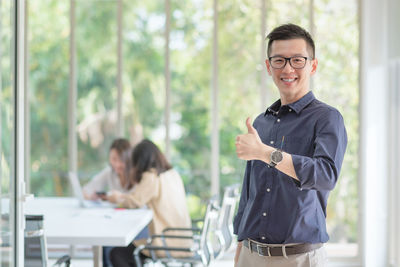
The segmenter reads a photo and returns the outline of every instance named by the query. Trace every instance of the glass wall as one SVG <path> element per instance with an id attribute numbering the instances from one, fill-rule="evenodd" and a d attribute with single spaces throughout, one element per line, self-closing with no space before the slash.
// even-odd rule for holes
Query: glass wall
<path id="1" fill-rule="evenodd" d="M 76 58 L 77 64 L 76 72 L 77 76 L 77 121 L 78 149 L 78 169 L 80 178 L 85 182 L 107 165 L 109 147 L 112 141 L 117 135 L 117 84 L 116 80 L 117 72 L 117 10 L 116 1 L 76 1 L 75 8 L 76 12 L 75 31 Z"/>
<path id="2" fill-rule="evenodd" d="M 130 138 L 131 142 L 137 143 L 144 137 L 151 139 L 162 148 L 165 149 L 165 128 L 164 124 L 165 90 L 164 69 L 165 61 L 164 57 L 165 53 L 165 41 L 164 37 L 165 25 L 165 14 L 163 1 L 123 1 L 123 21 L 122 25 L 123 37 L 122 41 L 123 55 L 123 106 L 122 104 L 124 122 L 125 136 Z"/>
<path id="3" fill-rule="evenodd" d="M 183 177 L 188 194 L 201 201 L 210 196 L 212 118 L 218 117 L 220 128 L 216 129 L 219 139 L 219 176 L 220 188 L 233 183 L 241 183 L 245 164 L 236 157 L 234 142 L 236 136 L 246 131 L 245 120 L 249 115 L 253 119 L 279 97 L 278 92 L 265 70 L 263 50 L 265 33 L 282 23 L 292 22 L 300 24 L 313 33 L 316 41 L 319 66 L 312 88 L 318 98 L 340 110 L 344 117 L 349 137 L 349 143 L 341 176 L 328 204 L 328 227 L 331 238 L 330 256 L 357 256 L 358 228 L 358 194 L 357 190 L 358 154 L 358 32 L 357 1 L 332 1 L 324 0 L 304 1 L 282 0 L 273 1 L 257 0 L 219 0 L 217 7 L 218 17 L 217 70 L 218 76 L 213 76 L 213 41 L 214 13 L 212 0 L 176 1 L 169 2 L 170 24 L 166 24 L 165 2 L 159 1 L 122 1 L 122 84 L 123 94 L 119 100 L 117 87 L 118 65 L 118 1 L 76 1 L 76 27 L 78 99 L 77 103 L 78 171 L 83 183 L 107 164 L 107 152 L 112 139 L 118 136 L 117 105 L 122 102 L 123 135 L 134 143 L 144 138 L 152 139 L 164 150 L 171 143 L 171 161 Z M 44 0 L 29 2 L 29 81 L 31 122 L 31 191 L 37 195 L 69 195 L 69 186 L 65 178 L 68 167 L 68 121 L 71 115 L 67 110 L 69 83 L 69 1 Z M 169 119 L 170 139 L 166 140 L 166 93 L 171 97 Z M 213 78 L 217 78 L 218 110 L 212 108 Z M 170 36 L 169 49 L 166 50 L 166 34 Z M 170 77 L 169 92 L 166 91 L 168 77 Z M 260 98 L 266 98 L 266 103 L 261 106 Z"/>
<path id="4" fill-rule="evenodd" d="M 333 2 L 320 0 L 315 2 L 314 12 L 316 29 L 315 36 L 317 48 L 317 57 L 319 61 L 318 73 L 314 79 L 314 91 L 321 100 L 337 108 L 343 114 L 348 136 L 348 144 L 340 177 L 336 187 L 330 195 L 327 216 L 328 231 L 333 245 L 329 251 L 334 255 L 356 256 L 358 252 L 357 242 L 359 241 L 358 204 L 358 184 L 357 180 L 358 170 L 359 116 L 358 112 L 359 102 L 358 80 L 359 68 L 358 50 L 359 34 L 358 28 L 357 1 L 337 1 Z M 344 246 L 340 244 L 349 244 Z"/>
<path id="5" fill-rule="evenodd" d="M 235 152 L 235 139 L 237 135 L 247 132 L 245 121 L 247 117 L 251 117 L 253 121 L 258 114 L 267 108 L 260 106 L 261 91 L 260 72 L 264 72 L 266 75 L 264 60 L 260 55 L 260 51 L 263 40 L 260 32 L 262 16 L 261 11 L 261 1 L 257 0 L 237 0 L 233 1 L 225 0 L 220 0 L 218 3 L 218 10 L 219 64 L 218 68 L 219 72 L 219 84 L 220 106 L 218 111 L 220 119 L 220 172 L 221 188 L 233 183 L 239 183 L 241 184 L 245 167 L 245 161 L 238 159 Z M 262 88 L 262 90 L 267 90 L 267 88 Z"/>
<path id="6" fill-rule="evenodd" d="M 187 1 L 173 0 L 171 4 L 170 58 L 171 80 L 171 131 L 172 153 L 172 162 L 178 168 L 184 180 L 188 192 L 203 199 L 210 197 L 210 190 L 203 190 L 210 187 L 210 163 L 211 149 L 210 145 L 211 131 L 210 125 L 211 117 L 210 111 L 211 103 L 210 89 L 211 81 L 211 74 L 212 28 L 213 24 L 212 19 L 212 0 Z"/>
<path id="7" fill-rule="evenodd" d="M 65 178 L 65 174 L 68 170 L 68 122 L 67 118 L 68 110 L 69 68 L 69 21 L 68 17 L 69 7 L 69 1 L 61 1 L 46 0 L 42 1 L 28 1 L 28 58 L 27 64 L 29 69 L 28 84 L 30 111 L 30 148 L 31 154 L 30 171 L 30 187 L 35 196 L 64 195 L 68 184 Z"/>

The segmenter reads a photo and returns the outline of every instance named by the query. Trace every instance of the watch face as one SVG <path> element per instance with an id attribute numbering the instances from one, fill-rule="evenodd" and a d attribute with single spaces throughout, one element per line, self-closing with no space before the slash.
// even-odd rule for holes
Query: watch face
<path id="1" fill-rule="evenodd" d="M 272 152 L 271 155 L 271 161 L 275 163 L 280 163 L 278 162 L 282 161 L 283 157 L 282 152 L 278 150 L 276 150 Z"/>

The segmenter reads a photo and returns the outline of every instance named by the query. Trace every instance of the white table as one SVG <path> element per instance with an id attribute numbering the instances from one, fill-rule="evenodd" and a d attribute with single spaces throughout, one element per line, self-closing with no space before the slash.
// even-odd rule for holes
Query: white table
<path id="1" fill-rule="evenodd" d="M 102 208 L 98 207 L 94 208 L 83 208 L 79 207 L 78 200 L 74 198 L 37 198 L 26 203 L 25 214 L 44 214 L 44 226 L 47 243 L 51 244 L 84 245 L 91 245 L 94 249 L 94 266 L 101 266 L 101 246 L 126 246 L 148 225 L 152 218 L 152 214 L 151 210 L 145 209 L 124 209 Z"/>

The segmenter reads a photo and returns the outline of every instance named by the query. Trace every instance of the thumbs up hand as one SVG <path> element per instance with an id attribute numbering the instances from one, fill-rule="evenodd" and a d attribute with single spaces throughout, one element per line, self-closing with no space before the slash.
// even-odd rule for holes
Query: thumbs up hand
<path id="1" fill-rule="evenodd" d="M 252 126 L 251 119 L 249 116 L 246 120 L 246 124 L 248 131 L 248 133 L 252 134 L 256 134 L 258 137 L 258 133 L 256 129 Z"/>
<path id="2" fill-rule="evenodd" d="M 236 151 L 238 158 L 245 160 L 249 160 L 260 159 L 262 151 L 263 144 L 260 138 L 256 129 L 252 126 L 251 119 L 248 117 L 246 120 L 246 125 L 248 130 L 247 134 L 238 135 L 236 138 L 235 147 L 236 145 Z"/>

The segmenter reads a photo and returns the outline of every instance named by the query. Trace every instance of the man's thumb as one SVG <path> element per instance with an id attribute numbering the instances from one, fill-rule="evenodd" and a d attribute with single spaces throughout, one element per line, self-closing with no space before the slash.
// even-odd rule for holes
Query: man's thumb
<path id="1" fill-rule="evenodd" d="M 257 133 L 256 129 L 252 126 L 251 122 L 251 118 L 249 116 L 246 120 L 246 124 L 248 129 L 248 133 L 257 134 Z"/>

